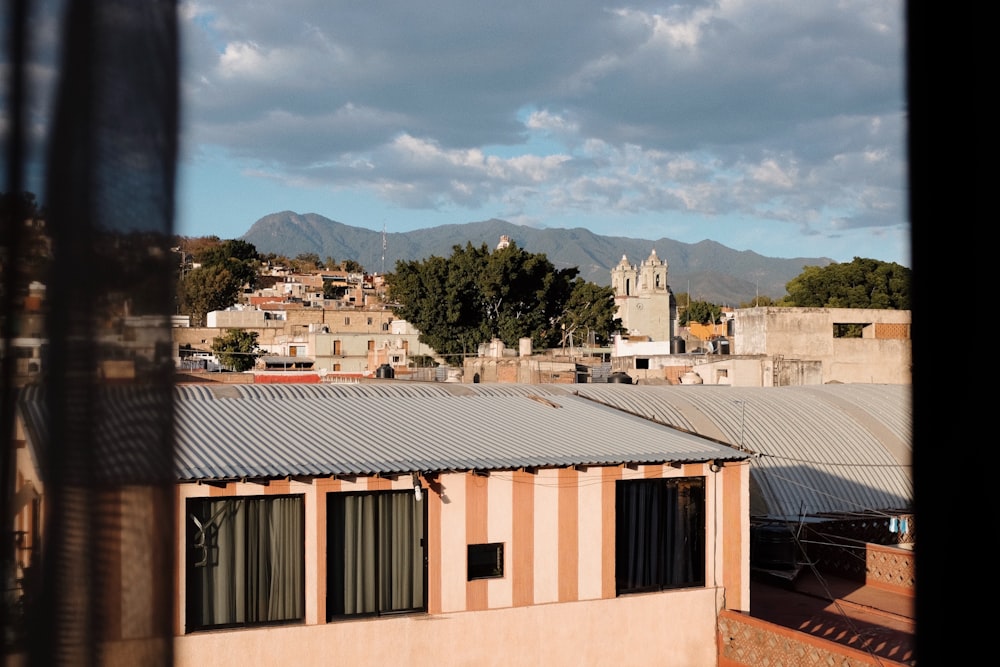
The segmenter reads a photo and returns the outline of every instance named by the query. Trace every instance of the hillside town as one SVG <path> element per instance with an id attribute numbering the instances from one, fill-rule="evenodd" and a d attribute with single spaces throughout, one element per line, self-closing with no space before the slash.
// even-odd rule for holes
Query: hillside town
<path id="1" fill-rule="evenodd" d="M 534 350 L 530 340 L 518 340 L 516 348 L 497 339 L 481 341 L 456 364 L 450 364 L 424 342 L 415 326 L 396 316 L 386 296 L 385 275 L 321 269 L 306 273 L 280 265 L 263 267 L 252 288 L 244 286 L 235 304 L 207 313 L 201 326 L 192 324 L 192 315 L 179 313 L 170 318 L 174 363 L 179 381 L 266 382 L 339 382 L 387 376 L 400 380 L 467 382 L 571 383 L 621 381 L 649 385 L 701 384 L 760 387 L 845 383 L 909 384 L 911 380 L 910 312 L 906 310 L 778 307 L 722 308 L 717 322 L 682 324 L 676 299 L 669 283 L 669 266 L 653 250 L 635 265 L 625 255 L 609 275 L 620 329 L 600 348 L 582 332 L 567 337 L 559 348 Z M 156 330 L 157 318 L 123 315 L 107 334 L 106 342 L 122 350 L 121 358 L 105 362 L 103 371 L 108 378 L 134 378 L 136 365 L 151 364 L 158 350 L 144 330 Z M 22 333 L 13 339 L 18 377 L 23 380 L 42 373 L 45 344 L 43 331 L 44 284 L 33 283 L 24 302 Z M 235 329 L 254 333 L 253 363 L 246 372 L 232 375 L 213 350 L 214 342 Z M 184 257 L 186 271 L 198 268 L 188 255 Z M 498 249 L 511 241 L 501 238 Z"/>
<path id="2" fill-rule="evenodd" d="M 357 664 L 380 664 L 396 651 L 370 653 L 385 636 L 406 637 L 398 649 L 411 656 L 447 643 L 450 657 L 436 664 L 466 664 L 475 651 L 506 652 L 503 636 L 526 636 L 540 657 L 557 648 L 545 639 L 566 626 L 598 638 L 607 623 L 628 624 L 630 636 L 657 637 L 634 650 L 643 664 L 669 654 L 671 664 L 752 667 L 774 652 L 825 660 L 847 655 L 858 664 L 912 665 L 915 523 L 910 462 L 911 321 L 909 310 L 761 306 L 721 309 L 716 322 L 685 321 L 669 281 L 669 265 L 653 250 L 637 263 L 624 255 L 609 275 L 618 330 L 601 346 L 593 334 L 568 335 L 557 348 L 536 349 L 526 337 L 515 348 L 494 337 L 455 361 L 428 347 L 417 328 L 396 315 L 384 275 L 342 270 L 301 271 L 268 261 L 228 308 L 169 317 L 176 470 L 170 510 L 151 505 L 132 520 L 177 522 L 173 578 L 180 594 L 172 616 L 175 664 L 194 664 L 207 654 L 223 664 L 286 660 L 308 665 L 317 646 L 333 645 Z M 28 608 L 46 524 L 45 446 L 52 438 L 46 388 L 45 286 L 35 281 L 27 292 L 14 344 L 19 393 L 11 598 Z M 118 351 L 97 361 L 97 401 L 115 410 L 117 427 L 96 437 L 99 459 L 122 445 L 118 433 L 148 432 L 161 417 L 151 411 L 147 374 L 164 363 L 163 318 L 125 313 L 101 334 L 102 346 Z M 280 563 L 298 563 L 260 590 L 245 588 L 234 575 L 250 555 L 234 536 L 253 511 L 286 536 L 278 543 L 253 547 L 275 578 Z M 130 456 L 96 474 L 101 484 L 116 489 L 122 479 L 153 474 L 154 440 L 132 442 Z M 136 644 L 151 620 L 120 627 L 103 640 L 127 664 L 157 644 Z M 663 511 L 683 519 L 681 542 L 652 520 L 646 494 L 664 497 Z M 392 543 L 405 550 L 367 575 L 342 558 L 371 558 Z M 144 618 L 151 602 L 121 588 L 117 594 L 123 614 Z M 789 595 L 816 602 L 807 622 L 788 612 Z M 602 641 L 583 641 L 595 664 L 606 664 L 614 651 Z M 448 623 L 415 636 L 410 624 L 428 616 Z M 357 530 L 391 541 L 362 548 L 349 533 Z M 217 342 L 245 335 L 252 345 L 236 354 Z M 497 639 L 468 643 L 488 617 Z M 669 565 L 651 559 L 647 538 L 667 551 Z M 257 637 L 270 648 L 252 658 L 243 646 Z M 200 268 L 181 252 L 182 272 Z M 124 486 L 115 497 L 138 508 Z M 262 596 L 266 607 L 248 607 L 249 596 Z M 371 499 L 375 520 L 358 514 Z M 511 246 L 511 238 L 500 238 L 494 253 Z M 116 590 L 126 582 L 112 577 L 106 584 Z"/>
<path id="3" fill-rule="evenodd" d="M 955 208 L 942 159 L 939 78 L 952 70 L 929 64 L 929 26 L 919 3 L 520 3 L 369 3 L 107 2 L 6 2 L 0 199 L 1 667 L 380 667 L 399 664 L 416 667 L 911 667 L 988 661 L 938 630 L 941 610 L 959 609 L 936 549 L 954 550 L 954 509 L 940 501 L 939 427 L 918 423 L 942 406 L 928 401 L 927 326 L 913 320 L 940 291 L 912 282 L 949 259 Z"/>

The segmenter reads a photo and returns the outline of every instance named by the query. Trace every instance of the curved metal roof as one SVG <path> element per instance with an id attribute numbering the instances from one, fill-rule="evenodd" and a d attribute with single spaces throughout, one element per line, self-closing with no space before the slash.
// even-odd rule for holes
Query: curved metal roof
<path id="1" fill-rule="evenodd" d="M 912 388 L 907 385 L 842 384 L 765 388 L 714 386 L 647 386 L 580 384 L 575 387 L 580 396 L 729 444 L 751 454 L 751 474 L 756 493 L 752 501 L 752 512 L 773 517 L 793 517 L 816 514 L 911 509 L 913 497 L 912 464 Z"/>

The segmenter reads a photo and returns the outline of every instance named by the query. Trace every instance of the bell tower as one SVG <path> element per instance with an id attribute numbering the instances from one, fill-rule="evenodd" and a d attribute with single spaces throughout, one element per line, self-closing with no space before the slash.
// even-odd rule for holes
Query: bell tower
<path id="1" fill-rule="evenodd" d="M 648 258 L 637 267 L 629 262 L 624 254 L 621 260 L 611 271 L 612 285 L 617 306 L 617 316 L 621 319 L 624 330 L 632 336 L 645 336 L 654 341 L 670 341 L 673 333 L 673 321 L 675 317 L 675 304 L 667 281 L 668 273 L 668 264 L 659 258 L 654 248 Z"/>

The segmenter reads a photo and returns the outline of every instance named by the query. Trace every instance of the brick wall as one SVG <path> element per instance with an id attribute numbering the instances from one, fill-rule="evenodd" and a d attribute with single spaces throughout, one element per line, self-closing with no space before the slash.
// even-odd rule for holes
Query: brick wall
<path id="1" fill-rule="evenodd" d="M 902 323 L 875 323 L 875 339 L 906 340 L 910 338 L 910 324 Z"/>
<path id="2" fill-rule="evenodd" d="M 758 667 L 762 665 L 837 665 L 843 667 L 899 667 L 916 665 L 911 649 L 877 641 L 860 633 L 851 633 L 847 637 L 843 628 L 833 625 L 825 626 L 819 624 L 807 631 L 794 630 L 737 612 L 723 609 L 719 611 L 718 630 L 718 667 Z M 888 658 L 889 653 L 897 654 L 906 661 L 901 662 Z M 839 637 L 839 643 L 822 638 L 823 634 Z"/>

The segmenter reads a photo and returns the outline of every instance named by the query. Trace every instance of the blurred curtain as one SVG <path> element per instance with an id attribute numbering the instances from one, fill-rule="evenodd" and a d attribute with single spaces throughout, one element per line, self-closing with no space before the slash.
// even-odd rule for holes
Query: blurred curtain
<path id="1" fill-rule="evenodd" d="M 6 44 L 5 109 L 5 192 L 17 194 L 25 190 L 27 170 L 44 169 L 44 191 L 40 194 L 52 262 L 45 283 L 45 334 L 48 353 L 36 388 L 44 398 L 49 420 L 45 442 L 34 443 L 43 484 L 41 541 L 34 548 L 33 590 L 18 610 L 4 609 L 6 652 L 23 654 L 30 665 L 172 665 L 174 520 L 172 509 L 172 360 L 170 326 L 173 283 L 171 253 L 178 124 L 178 34 L 174 0 L 70 0 L 63 4 L 55 94 L 50 116 L 40 121 L 48 148 L 42 158 L 29 157 L 25 147 L 35 124 L 26 122 L 27 101 L 37 93 L 29 65 L 36 12 L 50 11 L 52 2 L 12 0 L 2 10 Z M 15 335 L 19 303 L 26 287 L 17 263 L 23 252 L 20 215 L 5 208 L 3 220 L 3 318 L 5 343 Z M 5 354 L 3 367 L 4 513 L 8 521 L 14 481 L 15 374 Z M 117 406 L 123 391 L 143 393 L 142 407 L 123 416 Z M 10 575 L 10 552 L 4 549 L 5 577 Z M 142 336 L 125 336 L 126 327 Z"/>

